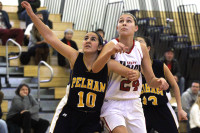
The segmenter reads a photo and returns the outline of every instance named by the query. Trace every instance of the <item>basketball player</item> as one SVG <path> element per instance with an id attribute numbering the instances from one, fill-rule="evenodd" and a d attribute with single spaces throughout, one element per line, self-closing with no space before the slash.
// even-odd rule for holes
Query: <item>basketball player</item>
<path id="1" fill-rule="evenodd" d="M 178 122 L 177 117 L 168 100 L 167 95 L 167 91 L 169 91 L 169 89 L 165 91 L 166 90 L 163 90 L 159 91 L 159 88 L 150 88 L 146 82 L 145 78 L 143 76 L 142 83 L 143 81 L 141 96 L 143 107 L 145 117 L 146 121 L 147 133 L 150 133 L 152 129 L 153 129 L 160 133 L 178 133 Z M 182 108 L 179 88 L 172 74 L 166 65 L 162 63 L 163 62 L 157 60 L 153 60 L 152 65 L 153 70 L 156 77 L 165 77 L 165 78 L 169 83 L 171 87 L 174 91 L 176 100 L 177 101 L 178 115 L 179 120 L 187 120 L 187 114 Z M 139 41 L 140 43 L 145 45 L 148 49 L 149 52 L 151 48 L 151 41 L 149 38 L 145 37 L 138 36 L 135 40 Z"/>
<path id="2" fill-rule="evenodd" d="M 142 76 L 136 81 L 131 81 L 115 73 L 111 73 L 110 79 L 103 106 L 102 107 L 101 116 L 105 122 L 109 130 L 113 133 L 146 133 L 146 129 L 145 120 L 141 103 L 140 96 L 142 85 Z M 125 13 L 121 15 L 118 21 L 117 29 L 119 36 L 118 38 L 114 39 L 105 45 L 103 49 L 94 64 L 92 68 L 93 72 L 97 72 L 103 68 L 107 61 L 109 61 L 112 55 L 114 55 L 115 60 L 119 62 L 125 66 L 133 69 L 141 71 L 141 66 L 148 84 L 152 87 L 163 89 L 166 90 L 169 86 L 165 79 L 161 78 L 156 78 L 152 70 L 150 57 L 148 52 L 146 46 L 134 40 L 134 34 L 138 29 L 137 20 L 133 15 Z"/>
<path id="3" fill-rule="evenodd" d="M 103 40 L 99 34 L 95 32 L 90 32 L 85 35 L 83 43 L 83 54 L 77 51 L 71 47 L 62 43 L 53 33 L 50 29 L 41 22 L 32 11 L 30 4 L 25 1 L 20 4 L 25 7 L 28 14 L 39 31 L 48 43 L 69 60 L 71 69 L 72 69 L 72 74 L 70 82 L 70 89 L 66 103 L 63 107 L 55 124 L 51 129 L 50 133 L 92 133 L 101 131 L 100 120 L 100 112 L 107 86 L 108 74 L 113 71 L 125 77 L 130 80 L 137 80 L 139 76 L 139 72 L 128 68 L 113 60 L 111 60 L 97 73 L 93 73 L 91 69 L 94 62 L 97 59 L 98 55 L 102 48 Z"/>

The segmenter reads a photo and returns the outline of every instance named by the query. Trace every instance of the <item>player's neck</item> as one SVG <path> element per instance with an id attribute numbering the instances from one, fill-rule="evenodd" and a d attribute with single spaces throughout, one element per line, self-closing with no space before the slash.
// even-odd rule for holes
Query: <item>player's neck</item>
<path id="1" fill-rule="evenodd" d="M 133 36 L 127 36 L 129 37 L 125 36 L 120 36 L 119 39 L 120 42 L 127 46 L 128 46 L 129 50 L 132 49 L 133 43 Z"/>
<path id="2" fill-rule="evenodd" d="M 86 53 L 88 54 L 84 53 L 83 59 L 84 63 L 88 70 L 89 71 L 91 71 L 93 63 L 94 63 L 98 56 L 98 54 L 95 54 L 97 55 Z"/>

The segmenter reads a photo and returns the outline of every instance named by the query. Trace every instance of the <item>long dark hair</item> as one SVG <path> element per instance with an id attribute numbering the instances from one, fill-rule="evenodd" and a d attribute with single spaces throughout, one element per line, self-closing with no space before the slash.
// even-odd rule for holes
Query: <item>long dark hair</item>
<path id="1" fill-rule="evenodd" d="M 28 91 L 28 96 L 30 94 L 31 90 L 29 86 L 27 84 L 23 83 L 19 85 L 15 92 L 17 96 L 18 95 L 21 95 L 19 93 L 22 87 L 25 86 L 27 87 L 29 92 Z"/>

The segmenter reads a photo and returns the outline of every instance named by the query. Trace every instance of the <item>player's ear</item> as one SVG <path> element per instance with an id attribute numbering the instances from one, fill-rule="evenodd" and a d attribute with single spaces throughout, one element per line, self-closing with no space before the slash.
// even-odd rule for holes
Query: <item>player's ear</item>
<path id="1" fill-rule="evenodd" d="M 98 47 L 98 51 L 101 51 L 103 47 L 103 45 L 99 45 Z"/>
<path id="2" fill-rule="evenodd" d="M 136 25 L 135 28 L 135 32 L 138 31 L 138 25 Z"/>
<path id="3" fill-rule="evenodd" d="M 149 52 L 151 48 L 151 47 L 149 45 L 147 48 Z"/>

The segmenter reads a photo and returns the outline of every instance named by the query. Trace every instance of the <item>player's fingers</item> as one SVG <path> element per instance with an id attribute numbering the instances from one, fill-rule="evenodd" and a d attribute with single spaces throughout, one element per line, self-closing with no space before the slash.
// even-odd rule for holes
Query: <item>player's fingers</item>
<path id="1" fill-rule="evenodd" d="M 186 120 L 188 120 L 187 116 L 185 119 Z"/>
<path id="2" fill-rule="evenodd" d="M 161 85 L 159 88 L 159 91 L 162 91 L 163 89 Z"/>
<path id="3" fill-rule="evenodd" d="M 161 78 L 159 82 L 161 83 L 161 87 L 163 90 L 167 90 L 169 88 L 169 84 L 164 80 L 162 79 Z"/>
<path id="4" fill-rule="evenodd" d="M 127 52 L 128 51 L 128 47 L 127 47 L 123 44 L 119 42 L 117 45 L 119 46 L 122 51 L 123 52 Z"/>
<path id="5" fill-rule="evenodd" d="M 21 5 L 26 6 L 28 5 L 26 1 L 23 1 L 21 4 Z"/>
<path id="6" fill-rule="evenodd" d="M 166 82 L 165 81 L 164 90 L 167 90 L 169 88 L 169 84 Z"/>
<path id="7" fill-rule="evenodd" d="M 25 6 L 25 5 L 22 1 L 21 5 L 23 9 Z"/>
<path id="8" fill-rule="evenodd" d="M 188 118 L 186 117 L 184 117 L 183 120 L 188 120 Z"/>
<path id="9" fill-rule="evenodd" d="M 125 46 L 125 45 L 119 42 L 117 45 L 122 48 L 126 47 Z"/>
<path id="10" fill-rule="evenodd" d="M 187 115 L 186 113 L 183 118 L 183 120 L 188 120 Z"/>
<path id="11" fill-rule="evenodd" d="M 162 90 L 167 90 L 169 88 L 165 85 L 163 85 L 162 88 Z"/>
<path id="12" fill-rule="evenodd" d="M 120 49 L 118 46 L 114 46 L 116 47 L 114 49 L 116 53 L 120 52 L 119 48 Z"/>
<path id="13" fill-rule="evenodd" d="M 138 75 L 136 74 L 133 75 L 134 80 L 137 80 L 138 79 Z"/>
<path id="14" fill-rule="evenodd" d="M 128 52 L 128 47 L 124 47 L 123 50 L 123 52 Z"/>
<path id="15" fill-rule="evenodd" d="M 136 81 L 138 79 L 135 77 L 129 77 L 129 80 L 132 81 Z"/>
<path id="16" fill-rule="evenodd" d="M 120 53 L 124 50 L 118 45 L 116 46 L 117 52 L 121 52 Z"/>
<path id="17" fill-rule="evenodd" d="M 159 88 L 160 92 L 162 90 L 165 90 L 165 87 L 162 83 Z"/>
<path id="18" fill-rule="evenodd" d="M 180 121 L 184 120 L 188 120 L 187 116 L 183 117 L 182 117 L 178 120 Z"/>
<path id="19" fill-rule="evenodd" d="M 131 81 L 135 81 L 135 77 L 133 75 L 129 75 L 129 78 L 127 78 Z"/>

